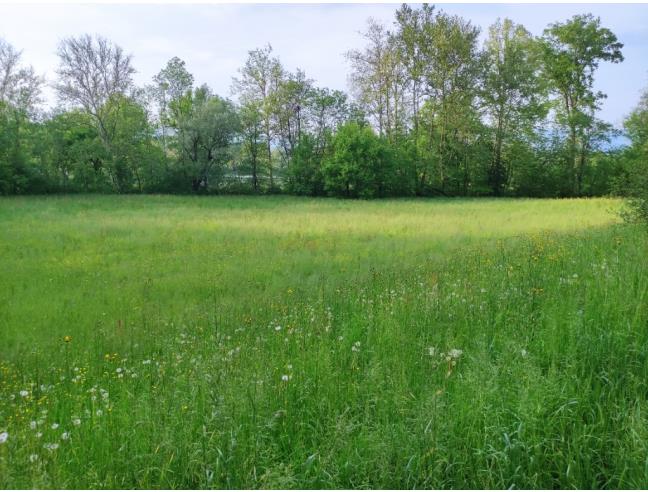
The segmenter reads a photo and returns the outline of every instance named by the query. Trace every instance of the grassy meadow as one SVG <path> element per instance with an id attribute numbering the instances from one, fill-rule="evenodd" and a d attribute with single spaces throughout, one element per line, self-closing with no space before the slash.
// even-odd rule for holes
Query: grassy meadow
<path id="1" fill-rule="evenodd" d="M 353 201 L 275 197 L 55 196 L 0 199 L 0 488 L 645 488 L 648 478 L 648 239 L 644 229 L 621 224 L 616 214 L 621 203 L 611 199 L 536 200 L 480 199 Z"/>

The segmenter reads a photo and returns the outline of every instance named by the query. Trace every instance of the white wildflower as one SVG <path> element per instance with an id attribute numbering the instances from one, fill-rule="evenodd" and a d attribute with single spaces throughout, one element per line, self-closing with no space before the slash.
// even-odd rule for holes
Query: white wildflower
<path id="1" fill-rule="evenodd" d="M 4 432 L 0 433 L 0 444 L 1 444 L 5 443 L 8 439 L 9 435 L 8 432 Z"/>
<path id="2" fill-rule="evenodd" d="M 454 359 L 458 359 L 463 353 L 463 351 L 459 349 L 451 349 L 448 353 L 449 356 Z"/>
<path id="3" fill-rule="evenodd" d="M 63 434 L 62 432 L 61 439 L 64 440 L 69 440 L 70 436 L 69 432 L 64 432 Z"/>
<path id="4" fill-rule="evenodd" d="M 72 421 L 73 425 L 78 426 L 81 424 L 81 419 L 79 418 L 73 418 Z"/>
<path id="5" fill-rule="evenodd" d="M 521 355 L 522 357 L 526 357 L 528 353 L 527 350 L 523 349 L 521 351 Z"/>
<path id="6" fill-rule="evenodd" d="M 359 352 L 360 350 L 361 343 L 360 341 L 356 341 L 353 345 L 352 347 L 352 351 L 355 352 Z"/>
<path id="7" fill-rule="evenodd" d="M 53 451 L 57 449 L 58 449 L 59 445 L 58 443 L 45 443 L 43 447 L 49 451 Z"/>
<path id="8" fill-rule="evenodd" d="M 51 425 L 51 429 L 54 430 L 56 430 L 59 426 L 59 424 L 58 423 L 54 423 Z"/>
<path id="9" fill-rule="evenodd" d="M 292 378 L 288 375 L 285 374 L 281 376 L 281 380 L 284 382 L 287 382 Z"/>
<path id="10" fill-rule="evenodd" d="M 101 416 L 103 415 L 103 411 L 101 409 L 97 409 L 99 410 L 96 410 L 96 416 L 100 417 Z"/>
<path id="11" fill-rule="evenodd" d="M 35 421 L 31 421 L 30 424 L 30 428 L 31 430 L 35 430 L 37 427 L 37 422 Z"/>
<path id="12" fill-rule="evenodd" d="M 36 462 L 38 459 L 39 458 L 37 454 L 31 454 L 29 457 L 29 461 L 32 463 Z"/>
<path id="13" fill-rule="evenodd" d="M 279 331 L 283 328 L 279 325 L 276 325 L 274 329 L 276 330 L 274 331 Z"/>
<path id="14" fill-rule="evenodd" d="M 29 395 L 29 391 L 25 390 L 21 390 L 19 394 L 20 394 L 20 396 L 24 398 L 28 396 Z"/>
<path id="15" fill-rule="evenodd" d="M 430 357 L 434 357 L 436 354 L 436 348 L 434 347 L 428 347 L 428 353 Z"/>

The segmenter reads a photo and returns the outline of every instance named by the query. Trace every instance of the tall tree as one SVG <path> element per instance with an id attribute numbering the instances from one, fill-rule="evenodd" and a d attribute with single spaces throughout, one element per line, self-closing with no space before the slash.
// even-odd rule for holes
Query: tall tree
<path id="1" fill-rule="evenodd" d="M 272 56 L 272 47 L 268 45 L 263 48 L 253 50 L 248 52 L 248 58 L 243 67 L 239 69 L 239 77 L 233 78 L 232 91 L 239 96 L 239 102 L 243 105 L 254 102 L 259 108 L 259 116 L 262 118 L 270 183 L 270 189 L 274 188 L 272 149 L 272 142 L 275 136 L 273 129 L 273 117 L 275 113 L 275 95 L 281 82 L 284 78 L 285 72 L 278 58 Z"/>
<path id="2" fill-rule="evenodd" d="M 541 43 L 545 73 L 552 85 L 553 92 L 557 95 L 558 122 L 566 128 L 569 135 L 569 158 L 571 170 L 572 190 L 574 195 L 580 195 L 588 153 L 591 149 L 592 137 L 598 133 L 594 131 L 599 125 L 596 120 L 595 114 L 606 95 L 600 91 L 594 92 L 594 76 L 601 60 L 619 64 L 624 59 L 621 51 L 623 44 L 619 42 L 613 32 L 601 26 L 600 19 L 588 14 L 575 16 L 563 23 L 551 24 L 544 32 Z"/>
<path id="3" fill-rule="evenodd" d="M 211 187 L 217 186 L 224 173 L 224 165 L 230 157 L 229 153 L 232 142 L 239 131 L 239 119 L 234 106 L 231 102 L 211 94 L 206 85 L 196 89 L 192 96 L 191 114 L 180 123 L 179 143 L 183 164 L 183 171 L 191 184 L 191 190 L 195 192 L 206 191 Z"/>
<path id="4" fill-rule="evenodd" d="M 42 78 L 37 76 L 32 66 L 24 66 L 21 62 L 21 53 L 0 37 L 0 193 L 18 193 L 26 191 L 29 187 L 29 175 L 30 171 L 27 166 L 28 154 L 26 147 L 27 134 L 31 119 L 35 114 L 40 100 Z"/>
<path id="5" fill-rule="evenodd" d="M 401 53 L 397 46 L 394 36 L 381 24 L 370 17 L 366 31 L 362 34 L 368 43 L 363 50 L 350 50 L 346 55 L 352 66 L 350 81 L 357 100 L 375 125 L 380 136 L 386 135 L 391 141 L 404 127 L 405 86 L 407 82 L 401 57 Z"/>
<path id="6" fill-rule="evenodd" d="M 168 61 L 166 66 L 153 78 L 153 94 L 158 106 L 158 117 L 160 125 L 162 141 L 163 146 L 166 152 L 167 146 L 167 126 L 178 130 L 183 111 L 187 108 L 183 107 L 184 96 L 193 90 L 194 76 L 188 72 L 185 66 L 185 62 L 177 57 L 174 57 Z"/>
<path id="7" fill-rule="evenodd" d="M 489 172 L 489 181 L 495 195 L 500 195 L 511 175 L 513 155 L 504 158 L 508 146 L 515 140 L 523 139 L 525 134 L 533 131 L 533 125 L 544 115 L 543 88 L 539 74 L 540 65 L 534 38 L 524 27 L 507 19 L 499 20 L 489 28 L 489 36 L 485 44 L 484 85 L 481 95 L 484 107 L 493 131 L 492 157 Z"/>
<path id="8" fill-rule="evenodd" d="M 470 182 L 470 162 L 467 150 L 475 143 L 475 128 L 480 126 L 479 116 L 476 112 L 476 98 L 479 91 L 482 66 L 477 42 L 480 30 L 461 17 L 438 12 L 431 23 L 426 24 L 421 43 L 422 54 L 425 58 L 424 89 L 427 95 L 426 106 L 423 110 L 425 127 L 428 137 L 430 154 L 434 161 L 433 177 L 425 167 L 420 174 L 420 180 L 423 187 L 429 184 L 437 186 L 442 193 L 459 191 L 456 186 L 461 186 L 463 192 L 467 192 Z"/>
<path id="9" fill-rule="evenodd" d="M 118 120 L 110 112 L 120 110 L 119 105 L 107 104 L 114 96 L 127 95 L 133 86 L 132 75 L 136 72 L 131 64 L 131 56 L 124 53 L 121 47 L 100 36 L 93 37 L 88 34 L 64 39 L 58 46 L 59 66 L 58 71 L 59 81 L 56 87 L 59 97 L 63 101 L 82 108 L 96 120 L 99 133 L 105 145 L 109 148 L 116 130 L 114 125 Z"/>

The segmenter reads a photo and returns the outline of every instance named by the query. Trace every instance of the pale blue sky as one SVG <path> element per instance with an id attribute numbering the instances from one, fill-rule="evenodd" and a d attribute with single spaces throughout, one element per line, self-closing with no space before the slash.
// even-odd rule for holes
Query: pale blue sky
<path id="1" fill-rule="evenodd" d="M 87 32 L 106 36 L 133 54 L 138 84 L 147 83 L 173 55 L 185 60 L 197 83 L 208 83 L 219 95 L 230 96 L 231 79 L 244 61 L 247 51 L 270 42 L 286 67 L 292 69 L 299 67 L 322 86 L 347 90 L 348 66 L 343 55 L 348 49 L 362 46 L 363 42 L 358 32 L 363 29 L 369 15 L 391 25 L 398 4 L 373 4 L 193 5 L 130 5 L 126 4 L 48 5 L 0 4 L 0 35 L 23 52 L 24 60 L 52 80 L 57 63 L 56 46 L 60 38 Z M 603 25 L 613 30 L 624 44 L 625 62 L 619 65 L 602 64 L 597 79 L 598 88 L 609 94 L 600 116 L 618 126 L 636 103 L 643 88 L 648 86 L 648 4 L 436 4 L 442 10 L 462 15 L 485 30 L 499 17 L 508 17 L 523 24 L 534 34 L 540 34 L 549 23 L 564 20 L 577 13 L 590 12 L 601 17 Z"/>

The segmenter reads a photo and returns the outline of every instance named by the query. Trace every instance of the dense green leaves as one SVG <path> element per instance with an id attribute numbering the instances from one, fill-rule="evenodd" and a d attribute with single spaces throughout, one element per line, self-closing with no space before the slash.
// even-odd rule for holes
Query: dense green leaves
<path id="1" fill-rule="evenodd" d="M 601 62 L 622 62 L 621 42 L 592 15 L 577 15 L 563 23 L 551 24 L 539 38 L 509 19 L 498 20 L 490 27 L 483 45 L 480 41 L 480 28 L 463 18 L 428 6 L 403 5 L 396 11 L 392 28 L 371 19 L 364 34 L 366 45 L 349 52 L 351 99 L 342 91 L 319 87 L 302 70 L 288 71 L 270 45 L 250 51 L 232 84 L 233 102 L 213 94 L 208 86 L 195 86 L 193 76 L 183 60 L 173 56 L 145 89 L 134 86 L 132 57 L 107 39 L 87 35 L 64 39 L 57 48 L 60 61 L 55 85 L 61 106 L 48 114 L 39 109 L 41 78 L 20 63 L 20 52 L 0 40 L 0 194 L 55 192 L 288 193 L 348 197 L 486 195 L 533 196 L 592 196 L 616 191 L 628 194 L 641 178 L 640 165 L 647 125 L 640 110 L 632 115 L 625 127 L 634 144 L 626 153 L 604 150 L 615 129 L 595 116 L 605 95 L 593 89 L 596 70 Z"/>

